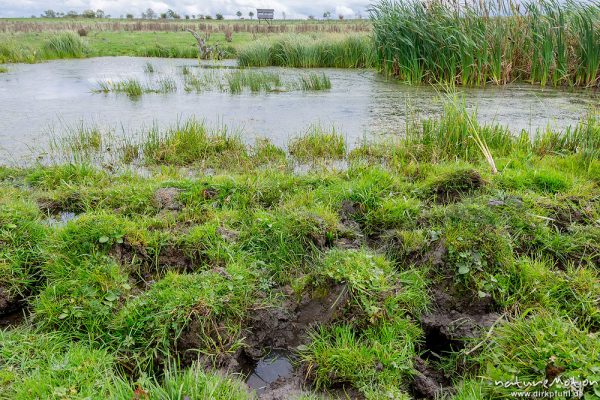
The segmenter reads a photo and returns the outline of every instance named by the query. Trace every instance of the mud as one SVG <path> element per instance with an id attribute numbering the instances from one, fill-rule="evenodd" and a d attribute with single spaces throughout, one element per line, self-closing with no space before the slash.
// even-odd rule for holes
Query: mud
<path id="1" fill-rule="evenodd" d="M 486 182 L 476 170 L 469 169 L 471 170 L 458 171 L 432 184 L 430 188 L 431 195 L 432 195 L 436 202 L 446 204 L 460 201 L 463 196 L 479 189 L 483 187 Z"/>
<path id="2" fill-rule="evenodd" d="M 299 376 L 295 375 L 290 352 L 273 351 L 246 368 L 246 382 L 249 388 L 255 392 L 260 399 L 284 399 L 295 394 L 302 395 L 302 381 Z"/>
<path id="3" fill-rule="evenodd" d="M 79 193 L 69 193 L 66 197 L 59 199 L 55 199 L 46 197 L 42 197 L 37 200 L 37 204 L 41 211 L 50 216 L 54 216 L 68 212 L 77 214 L 86 211 Z"/>
<path id="4" fill-rule="evenodd" d="M 497 321 L 500 316 L 495 310 L 495 305 L 490 297 L 476 298 L 462 297 L 452 293 L 448 286 L 442 285 L 431 292 L 434 306 L 432 311 L 421 318 L 421 324 L 425 332 L 425 347 L 429 355 L 440 356 L 447 352 L 459 350 L 465 347 L 466 341 L 479 337 Z"/>
<path id="5" fill-rule="evenodd" d="M 258 359 L 264 355 L 264 349 L 275 349 L 292 351 L 298 346 L 307 342 L 306 334 L 310 328 L 323 324 L 328 324 L 340 316 L 349 299 L 348 291 L 345 285 L 336 285 L 327 290 L 325 295 L 313 297 L 313 293 L 307 293 L 297 302 L 289 301 L 280 308 L 265 308 L 257 309 L 250 313 L 249 322 L 249 335 L 247 336 L 245 352 L 253 359 Z M 292 292 L 287 287 L 285 291 Z"/>
<path id="6" fill-rule="evenodd" d="M 417 356 L 413 361 L 414 363 L 415 373 L 413 381 L 410 388 L 413 397 L 418 398 L 433 399 L 440 398 L 444 393 L 448 393 L 452 390 L 448 389 L 452 382 L 440 371 L 437 371 L 427 363 L 428 362 Z"/>
<path id="7" fill-rule="evenodd" d="M 177 188 L 169 187 L 167 188 L 163 188 L 156 190 L 153 196 L 153 205 L 157 208 L 163 210 L 174 210 L 172 211 L 180 210 L 182 206 L 178 199 L 180 194 L 182 190 Z"/>
<path id="8" fill-rule="evenodd" d="M 22 309 L 22 298 L 14 295 L 10 295 L 7 289 L 0 284 L 0 318 L 13 313 Z"/>
<path id="9" fill-rule="evenodd" d="M 114 246 L 110 251 L 110 255 L 122 265 L 131 266 L 139 265 L 139 271 L 136 271 L 144 281 L 154 280 L 162 272 L 169 270 L 174 270 L 182 272 L 193 272 L 194 260 L 183 252 L 183 250 L 173 246 L 166 246 L 161 248 L 158 255 L 150 254 L 144 246 L 131 243 L 126 237 L 123 242 Z"/>
<path id="10" fill-rule="evenodd" d="M 18 326 L 24 323 L 29 313 L 29 311 L 25 308 L 20 307 L 8 313 L 0 313 L 0 330 L 13 328 Z"/>

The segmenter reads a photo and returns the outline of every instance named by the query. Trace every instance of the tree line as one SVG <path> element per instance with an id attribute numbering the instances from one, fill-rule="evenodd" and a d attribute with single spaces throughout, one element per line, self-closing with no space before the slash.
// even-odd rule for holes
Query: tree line
<path id="1" fill-rule="evenodd" d="M 148 8 L 140 14 L 141 19 L 170 19 L 175 20 L 184 19 L 188 20 L 192 19 L 209 20 L 214 19 L 223 21 L 224 17 L 222 13 L 216 13 L 214 17 L 211 15 L 195 14 L 182 16 L 172 9 L 168 9 L 166 12 L 158 13 L 151 8 Z M 75 11 L 69 11 L 66 13 L 51 9 L 47 9 L 40 16 L 44 18 L 111 18 L 111 16 L 100 9 L 95 10 L 89 9 L 79 13 Z M 323 12 L 323 19 L 331 19 L 333 14 L 329 11 Z M 131 13 L 127 13 L 124 17 L 128 19 L 134 19 L 135 15 Z M 236 16 L 243 20 L 244 14 L 240 11 L 236 11 Z M 247 16 L 252 20 L 255 15 L 254 11 L 250 11 Z M 310 20 L 316 19 L 312 14 L 307 18 Z M 345 17 L 340 14 L 337 18 L 341 20 Z M 283 19 L 286 19 L 286 13 L 282 12 Z M 358 17 L 360 20 L 361 16 L 359 13 Z M 37 16 L 32 15 L 32 19 Z"/>

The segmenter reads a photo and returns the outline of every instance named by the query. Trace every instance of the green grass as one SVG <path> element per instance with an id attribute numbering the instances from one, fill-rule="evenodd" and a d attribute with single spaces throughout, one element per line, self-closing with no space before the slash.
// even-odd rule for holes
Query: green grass
<path id="1" fill-rule="evenodd" d="M 76 34 L 71 32 L 67 33 L 58 34 L 49 38 L 43 45 L 43 51 L 47 59 L 59 58 L 81 58 L 85 56 L 87 51 L 87 43 Z"/>
<path id="2" fill-rule="evenodd" d="M 501 398 L 515 391 L 492 384 L 499 379 L 540 380 L 550 362 L 565 369 L 563 376 L 598 379 L 598 359 L 600 231 L 598 120 L 593 115 L 569 129 L 512 136 L 503 126 L 481 126 L 456 103 L 442 117 L 410 122 L 408 135 L 393 142 L 364 143 L 348 155 L 341 135 L 321 132 L 284 150 L 265 140 L 246 146 L 239 137 L 192 120 L 166 129 L 155 128 L 126 143 L 139 151 L 131 171 L 121 164 L 118 173 L 71 156 L 65 164 L 0 167 L 0 313 L 27 312 L 28 318 L 0 334 L 0 398 L 131 398 L 145 393 L 150 398 L 253 398 L 233 372 L 213 372 L 235 364 L 241 351 L 268 353 L 268 345 L 253 345 L 256 333 L 273 322 L 284 325 L 288 320 L 309 340 L 289 343 L 311 398 L 342 388 L 370 399 L 409 398 L 420 355 L 430 368 L 446 373 L 458 399 Z M 456 337 L 448 351 L 433 350 L 426 317 L 443 305 L 445 295 L 456 309 L 462 327 L 472 323 L 468 306 L 498 323 L 475 332 L 472 338 Z M 117 150 L 115 138 L 84 129 L 59 146 L 66 153 L 102 153 L 106 147 Z M 499 169 L 494 173 L 473 138 L 474 129 L 486 141 Z M 299 160 L 340 161 L 341 167 L 315 162 L 298 173 Z M 73 212 L 75 217 L 62 225 L 54 222 L 64 212 Z M 461 147 L 449 142 L 445 134 L 461 142 Z M 594 387 L 585 392 L 593 399 Z"/>
<path id="3" fill-rule="evenodd" d="M 410 375 L 417 341 L 420 334 L 419 328 L 407 320 L 403 319 L 368 328 L 359 334 L 349 326 L 343 325 L 330 328 L 322 328 L 312 334 L 310 344 L 301 350 L 302 361 L 307 364 L 308 374 L 314 374 L 314 381 L 317 388 L 331 387 L 336 384 L 350 384 L 369 398 L 377 398 L 393 392 L 395 398 L 409 398 L 401 389 L 402 381 Z"/>
<path id="4" fill-rule="evenodd" d="M 275 90 L 282 85 L 279 73 L 269 72 L 245 70 L 240 70 L 231 73 L 225 77 L 230 93 L 239 94 L 247 88 L 253 93 L 264 92 L 270 92 Z"/>
<path id="5" fill-rule="evenodd" d="M 322 67 L 345 68 L 370 68 L 375 66 L 375 53 L 372 43 L 368 37 L 361 35 L 333 36 L 318 38 L 291 36 L 285 36 L 269 41 L 261 41 L 241 48 L 238 52 L 238 58 L 240 66 L 252 67 L 277 66 L 301 68 L 317 68 Z"/>
<path id="6" fill-rule="evenodd" d="M 308 91 L 313 91 L 326 90 L 331 89 L 331 82 L 329 78 L 324 74 L 320 74 L 311 73 L 311 74 L 304 76 L 300 78 L 300 85 L 303 90 Z"/>
<path id="7" fill-rule="evenodd" d="M 8 72 L 8 68 L 4 66 L 0 66 L 0 73 L 6 73 Z"/>
<path id="8" fill-rule="evenodd" d="M 343 159 L 346 153 L 346 145 L 343 136 L 334 129 L 329 132 L 325 131 L 318 126 L 312 126 L 305 134 L 296 138 L 291 140 L 289 144 L 289 152 L 300 161 L 307 161 L 317 159 Z"/>
<path id="9" fill-rule="evenodd" d="M 145 159 L 150 163 L 162 163 L 186 165 L 198 161 L 210 159 L 216 162 L 220 154 L 227 153 L 230 157 L 244 159 L 247 155 L 246 150 L 239 137 L 224 130 L 216 131 L 210 131 L 202 122 L 190 120 L 164 132 L 154 129 L 148 132 L 141 145 Z"/>
<path id="10" fill-rule="evenodd" d="M 378 62 L 386 73 L 412 83 L 440 82 L 473 86 L 482 86 L 488 83 L 502 84 L 518 80 L 541 84 L 577 86 L 598 86 L 600 70 L 600 42 L 597 28 L 600 17 L 596 4 L 570 1 L 564 2 L 537 0 L 519 4 L 510 1 L 474 3 L 457 8 L 450 4 L 440 3 L 429 5 L 417 1 L 401 2 L 382 0 L 375 4 L 371 12 Z"/>
<path id="11" fill-rule="evenodd" d="M 512 322 L 499 327 L 496 333 L 486 345 L 486 351 L 481 353 L 480 361 L 483 365 L 483 381 L 487 384 L 486 391 L 491 397 L 499 397 L 514 391 L 514 388 L 505 388 L 493 385 L 495 381 L 511 380 L 517 375 L 521 381 L 537 382 L 544 379 L 547 365 L 553 365 L 564 368 L 561 378 L 565 380 L 572 378 L 582 381 L 586 379 L 591 381 L 598 380 L 597 362 L 600 350 L 598 345 L 597 334 L 589 334 L 576 328 L 569 320 L 560 318 L 545 312 L 526 318 L 519 318 Z M 552 385 L 548 390 L 553 393 L 565 390 L 559 385 Z M 593 395 L 595 388 L 586 387 L 585 391 Z M 534 391 L 534 387 L 524 391 Z"/>

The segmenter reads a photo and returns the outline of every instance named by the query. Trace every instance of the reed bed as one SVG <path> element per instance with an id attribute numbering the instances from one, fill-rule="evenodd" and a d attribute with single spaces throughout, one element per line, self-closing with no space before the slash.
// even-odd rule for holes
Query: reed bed
<path id="1" fill-rule="evenodd" d="M 376 58 L 385 73 L 411 83 L 449 83 L 474 86 L 482 86 L 489 83 L 502 84 L 514 81 L 526 81 L 543 85 L 600 86 L 600 8 L 597 2 L 584 2 L 548 0 L 541 0 L 519 3 L 508 0 L 474 2 L 462 4 L 451 2 L 434 1 L 430 2 L 383 0 L 372 7 L 371 12 L 376 49 Z"/>
<path id="2" fill-rule="evenodd" d="M 240 70 L 231 73 L 226 76 L 227 84 L 230 92 L 235 94 L 240 93 L 247 87 L 253 93 L 274 91 L 282 85 L 281 78 L 279 74 L 272 72 Z"/>
<path id="3" fill-rule="evenodd" d="M 332 86 L 329 77 L 323 73 L 319 74 L 315 73 L 311 73 L 301 77 L 299 81 L 302 90 L 309 91 L 313 91 L 326 90 L 331 89 Z"/>
<path id="4" fill-rule="evenodd" d="M 391 140 L 375 143 L 366 143 L 355 148 L 350 154 L 350 158 L 360 158 L 375 159 L 391 162 L 410 159 L 421 162 L 436 162 L 460 160 L 470 162 L 485 159 L 493 166 L 493 158 L 513 158 L 519 155 L 535 154 L 539 156 L 556 155 L 564 156 L 576 155 L 584 168 L 591 168 L 600 161 L 600 109 L 593 109 L 576 124 L 561 131 L 549 128 L 531 131 L 512 132 L 505 126 L 498 124 L 481 124 L 477 121 L 475 113 L 469 113 L 463 100 L 451 97 L 445 103 L 442 115 L 437 118 L 411 118 L 407 123 L 405 135 Z"/>
<path id="5" fill-rule="evenodd" d="M 96 87 L 92 92 L 99 93 L 122 93 L 135 99 L 145 93 L 172 93 L 177 91 L 177 83 L 172 77 L 161 77 L 154 83 L 143 84 L 138 80 L 134 78 L 130 78 L 120 81 L 109 81 L 111 80 L 98 81 Z"/>
<path id="6" fill-rule="evenodd" d="M 251 66 L 255 67 L 276 66 L 303 68 L 331 67 L 336 68 L 370 68 L 376 65 L 375 49 L 370 38 L 364 35 L 351 35 L 346 37 L 330 36 L 319 38 L 299 38 L 295 36 L 286 36 L 270 41 L 263 41 L 254 43 L 238 51 L 239 66 Z"/>
<path id="7" fill-rule="evenodd" d="M 87 51 L 87 45 L 77 34 L 70 32 L 65 32 L 53 36 L 44 43 L 43 50 L 46 58 L 81 58 L 85 56 Z"/>

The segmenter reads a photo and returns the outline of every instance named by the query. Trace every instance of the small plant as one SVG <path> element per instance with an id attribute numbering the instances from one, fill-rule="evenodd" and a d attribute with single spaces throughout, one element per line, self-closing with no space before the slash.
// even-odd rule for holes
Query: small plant
<path id="1" fill-rule="evenodd" d="M 154 90 L 155 92 L 160 93 L 171 93 L 177 91 L 177 87 L 176 83 L 174 79 L 169 77 L 163 77 L 158 80 L 157 85 L 157 86 Z"/>
<path id="2" fill-rule="evenodd" d="M 150 74 L 154 73 L 155 71 L 154 65 L 149 62 L 147 62 L 144 67 L 144 72 Z"/>
<path id="3" fill-rule="evenodd" d="M 241 70 L 233 72 L 226 77 L 230 93 L 240 93 L 247 87 L 251 92 L 255 93 L 263 91 L 272 91 L 281 85 L 281 79 L 279 74 L 270 72 Z"/>
<path id="4" fill-rule="evenodd" d="M 326 90 L 331 89 L 331 82 L 329 78 L 323 73 L 321 74 L 311 73 L 307 75 L 300 78 L 300 86 L 302 90 L 309 91 L 313 91 Z"/>
<path id="5" fill-rule="evenodd" d="M 87 50 L 87 44 L 76 34 L 72 32 L 68 32 L 55 35 L 51 37 L 44 44 L 43 49 L 47 57 L 52 58 L 76 58 L 85 57 Z"/>
<path id="6" fill-rule="evenodd" d="M 325 132 L 318 126 L 312 126 L 306 134 L 297 138 L 292 140 L 289 145 L 289 151 L 293 156 L 302 161 L 318 159 L 340 159 L 344 157 L 346 153 L 346 145 L 343 136 L 334 129 L 329 132 Z"/>

